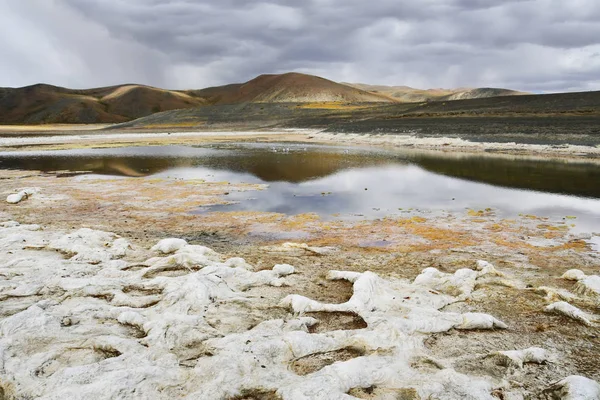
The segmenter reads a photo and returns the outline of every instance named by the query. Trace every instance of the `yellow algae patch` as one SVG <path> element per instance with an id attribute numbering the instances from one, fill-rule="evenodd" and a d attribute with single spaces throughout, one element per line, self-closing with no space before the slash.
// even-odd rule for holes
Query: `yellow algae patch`
<path id="1" fill-rule="evenodd" d="M 544 224 L 540 224 L 536 226 L 538 227 L 536 228 L 541 229 L 553 231 L 568 231 L 568 226 L 564 225 L 556 225 Z"/>
<path id="2" fill-rule="evenodd" d="M 294 216 L 289 217 L 283 220 L 280 225 L 283 228 L 290 229 L 294 229 L 301 228 L 310 223 L 320 222 L 320 217 L 315 213 L 306 213 L 302 214 L 298 214 Z"/>
<path id="3" fill-rule="evenodd" d="M 490 216 L 494 215 L 493 210 L 490 208 L 485 208 L 487 209 L 480 210 L 468 209 L 467 214 L 468 216 L 475 217 L 479 217 Z"/>
<path id="4" fill-rule="evenodd" d="M 545 217 L 542 217 L 530 214 L 519 214 L 519 216 L 525 219 L 536 220 L 538 220 L 545 221 L 549 219 Z"/>
<path id="5" fill-rule="evenodd" d="M 412 225 L 412 224 L 423 223 L 427 221 L 427 219 L 419 216 L 415 216 L 411 218 L 397 220 L 396 223 L 401 226 Z"/>
<path id="6" fill-rule="evenodd" d="M 472 236 L 467 232 L 453 229 L 433 227 L 434 226 L 420 225 L 415 225 L 410 228 L 410 232 L 431 241 L 431 245 L 426 246 L 429 248 L 444 248 L 464 246 L 470 246 L 478 244 L 478 241 L 474 240 Z"/>
<path id="7" fill-rule="evenodd" d="M 552 247 L 551 250 L 555 251 L 562 250 L 566 250 L 570 249 L 580 251 L 585 251 L 589 250 L 590 246 L 586 241 L 582 240 L 573 240 L 558 246 Z"/>
<path id="8" fill-rule="evenodd" d="M 497 232 L 504 231 L 507 227 L 507 226 L 497 223 L 495 223 L 488 227 L 489 230 L 493 232 Z"/>
<path id="9" fill-rule="evenodd" d="M 549 239 L 556 239 L 561 237 L 564 236 L 563 233 L 555 231 L 548 231 L 543 234 L 543 236 L 544 238 Z"/>

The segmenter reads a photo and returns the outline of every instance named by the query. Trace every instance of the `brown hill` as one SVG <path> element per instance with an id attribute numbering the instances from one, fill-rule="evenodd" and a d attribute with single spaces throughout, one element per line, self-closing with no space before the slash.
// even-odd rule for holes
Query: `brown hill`
<path id="1" fill-rule="evenodd" d="M 461 90 L 451 94 L 443 97 L 443 98 L 439 100 L 458 100 L 475 99 L 508 96 L 525 95 L 530 93 L 521 92 L 508 89 L 496 88 L 476 88 L 474 89 Z"/>
<path id="2" fill-rule="evenodd" d="M 261 75 L 243 84 L 234 84 L 186 92 L 194 96 L 204 98 L 211 104 L 235 104 L 249 102 L 255 103 L 334 102 L 357 103 L 387 103 L 396 101 L 382 94 L 372 93 L 356 88 L 334 82 L 320 77 L 297 73 L 286 73 L 284 74 Z"/>
<path id="3" fill-rule="evenodd" d="M 20 88 L 0 88 L 0 124 L 102 123 L 117 123 L 129 121 L 163 111 L 194 108 L 201 106 L 211 106 L 254 104 L 306 103 L 306 107 L 319 109 L 340 108 L 350 113 L 353 108 L 400 103 L 414 103 L 485 98 L 499 96 L 508 96 L 522 93 L 504 89 L 483 88 L 473 89 L 433 89 L 423 90 L 402 86 L 378 86 L 359 84 L 341 84 L 320 77 L 298 73 L 261 75 L 247 82 L 197 90 L 177 91 L 132 84 L 81 90 L 77 90 L 41 84 Z"/>
<path id="4" fill-rule="evenodd" d="M 0 88 L 0 123 L 9 124 L 70 123 L 103 123 L 122 122 L 149 115 L 155 112 L 184 108 L 195 107 L 205 103 L 203 99 L 195 98 L 183 92 L 171 91 L 140 85 L 127 85 L 81 90 L 68 89 L 44 84 L 38 84 L 21 88 Z"/>
<path id="5" fill-rule="evenodd" d="M 396 86 L 372 85 L 357 83 L 343 83 L 343 84 L 366 91 L 391 97 L 397 101 L 410 103 L 415 102 L 434 101 L 457 100 L 481 98 L 516 95 L 527 94 L 527 93 L 506 89 L 494 88 L 467 88 L 445 89 L 440 88 L 432 89 L 418 89 L 406 86 Z"/>

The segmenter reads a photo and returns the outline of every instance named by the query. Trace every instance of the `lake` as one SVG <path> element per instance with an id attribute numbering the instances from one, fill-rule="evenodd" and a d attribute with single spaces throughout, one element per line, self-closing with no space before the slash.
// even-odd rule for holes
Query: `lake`
<path id="1" fill-rule="evenodd" d="M 492 209 L 499 215 L 508 217 L 523 214 L 542 216 L 575 225 L 575 232 L 600 232 L 600 165 L 589 161 L 558 161 L 499 155 L 480 155 L 402 150 L 389 151 L 350 147 L 310 145 L 295 143 L 281 144 L 248 143 L 204 146 L 158 146 L 26 152 L 0 152 L 0 169 L 40 170 L 45 172 L 94 175 L 191 179 L 269 184 L 269 189 L 262 191 L 228 193 L 231 204 L 189 210 L 195 213 L 248 210 L 295 214 L 313 212 L 325 218 L 379 218 L 416 212 L 439 213 L 462 212 L 466 209 Z"/>

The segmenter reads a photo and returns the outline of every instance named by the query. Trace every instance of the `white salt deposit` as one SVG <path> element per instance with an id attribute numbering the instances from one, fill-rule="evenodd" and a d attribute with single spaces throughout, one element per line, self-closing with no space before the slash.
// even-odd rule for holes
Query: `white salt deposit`
<path id="1" fill-rule="evenodd" d="M 575 293 L 579 294 L 588 300 L 600 306 L 600 276 L 596 275 L 586 275 L 583 271 L 576 269 L 572 269 L 565 272 L 562 276 L 563 279 L 575 281 L 577 282 L 574 288 Z"/>
<path id="2" fill-rule="evenodd" d="M 174 252 L 178 250 L 184 246 L 187 245 L 187 241 L 177 238 L 166 238 L 168 239 L 163 239 L 159 241 L 156 245 L 151 248 L 152 251 L 156 251 L 165 254 L 169 254 Z"/>
<path id="3" fill-rule="evenodd" d="M 586 274 L 582 271 L 577 269 L 571 269 L 567 271 L 560 277 L 567 280 L 576 281 L 585 278 Z"/>
<path id="4" fill-rule="evenodd" d="M 497 400 L 493 392 L 500 389 L 510 399 L 512 385 L 505 379 L 467 375 L 456 370 L 462 359 L 440 360 L 436 368 L 418 368 L 418 360 L 430 357 L 424 342 L 434 333 L 457 329 L 505 329 L 507 325 L 489 314 L 442 311 L 445 306 L 470 298 L 479 280 L 502 275 L 489 264 L 479 263 L 478 270 L 462 269 L 451 275 L 428 268 L 413 281 L 383 278 L 371 272 L 330 271 L 328 279 L 353 282 L 353 296 L 343 304 L 325 304 L 300 295 L 290 295 L 280 300 L 268 286 L 277 287 L 294 284 L 296 268 L 283 263 L 258 272 L 242 258 L 227 259 L 206 247 L 175 240 L 161 241 L 152 249 L 162 254 L 140 263 L 127 262 L 133 252 L 141 252 L 115 234 L 83 228 L 67 235 L 12 222 L 0 224 L 0 387 L 5 398 L 68 399 L 128 399 L 151 398 L 229 399 L 252 391 L 275 393 L 283 399 L 351 399 L 347 392 L 354 388 L 412 389 L 421 398 Z M 310 333 L 308 329 L 321 321 L 304 313 L 312 311 L 354 313 L 366 322 L 366 327 Z M 290 367 L 293 363 L 308 357 L 352 349 L 357 356 L 327 365 L 301 376 Z M 555 386 L 572 399 L 588 399 L 597 384 L 570 377 Z M 543 349 L 497 352 L 512 365 L 545 362 L 547 355 Z M 588 393 L 588 397 L 574 397 L 578 393 Z M 459 350 L 468 357 L 468 347 Z"/>
<path id="5" fill-rule="evenodd" d="M 119 258 L 125 256 L 127 250 L 130 246 L 128 241 L 112 233 L 94 230 L 87 228 L 82 228 L 72 233 L 65 235 L 58 239 L 51 242 L 48 247 L 69 255 L 73 261 L 80 261 L 94 263 L 106 262 L 115 258 Z"/>
<path id="6" fill-rule="evenodd" d="M 24 200 L 25 200 L 34 194 L 39 192 L 40 188 L 24 188 L 16 193 L 8 195 L 6 199 L 6 202 L 10 204 L 16 204 Z"/>
<path id="7" fill-rule="evenodd" d="M 503 363 L 507 366 L 522 368 L 525 363 L 534 363 L 541 364 L 547 361 L 549 357 L 546 350 L 538 347 L 526 348 L 528 349 L 518 350 L 500 351 L 493 354 L 495 356 L 501 358 Z"/>
<path id="8" fill-rule="evenodd" d="M 565 400 L 596 400 L 600 399 L 600 384 L 588 378 L 581 376 L 574 375 L 565 378 L 554 384 L 545 390 L 545 394 L 554 396 L 550 398 Z"/>
<path id="9" fill-rule="evenodd" d="M 545 312 L 555 312 L 566 316 L 575 320 L 577 320 L 588 326 L 592 326 L 591 317 L 589 315 L 578 308 L 564 301 L 560 301 L 551 304 L 545 307 Z"/>

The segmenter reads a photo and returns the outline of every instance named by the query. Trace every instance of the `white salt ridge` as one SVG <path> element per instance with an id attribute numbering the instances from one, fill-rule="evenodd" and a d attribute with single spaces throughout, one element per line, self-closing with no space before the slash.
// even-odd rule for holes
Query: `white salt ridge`
<path id="1" fill-rule="evenodd" d="M 523 368 L 524 363 L 534 363 L 541 364 L 546 362 L 549 360 L 549 356 L 546 350 L 538 347 L 532 347 L 527 349 L 519 350 L 499 351 L 491 355 L 498 357 L 502 359 L 504 365 L 514 367 Z"/>
<path id="2" fill-rule="evenodd" d="M 151 248 L 152 251 L 156 251 L 165 254 L 169 254 L 174 252 L 178 250 L 184 246 L 188 244 L 185 240 L 177 238 L 168 238 L 159 241 L 156 245 Z"/>
<path id="3" fill-rule="evenodd" d="M 65 235 L 58 239 L 51 242 L 49 248 L 71 255 L 71 260 L 93 263 L 107 262 L 113 259 L 125 256 L 126 252 L 130 247 L 129 242 L 115 234 L 86 228 L 82 228 L 72 233 Z"/>
<path id="4" fill-rule="evenodd" d="M 39 192 L 40 188 L 25 188 L 16 193 L 7 196 L 6 201 L 7 203 L 12 204 L 16 204 L 22 201 L 27 199 L 34 194 Z"/>
<path id="5" fill-rule="evenodd" d="M 545 294 L 545 300 L 549 302 L 565 301 L 568 302 L 572 301 L 577 300 L 577 296 L 565 289 L 548 287 L 546 286 L 543 286 L 536 288 L 536 292 L 538 292 L 541 294 Z"/>
<path id="6" fill-rule="evenodd" d="M 594 302 L 600 306 L 600 276 L 596 275 L 586 275 L 582 270 L 572 269 L 565 272 L 562 276 L 563 279 L 575 281 L 577 282 L 574 289 L 575 293 L 585 297 Z"/>
<path id="7" fill-rule="evenodd" d="M 564 301 L 559 301 L 546 306 L 544 310 L 547 312 L 555 312 L 561 314 L 578 321 L 588 326 L 592 326 L 595 324 L 590 320 L 594 317 L 584 312 L 578 308 Z"/>
<path id="8" fill-rule="evenodd" d="M 576 269 L 571 269 L 567 271 L 560 277 L 567 280 L 576 281 L 577 281 L 586 277 L 585 273 L 583 271 Z"/>
<path id="9" fill-rule="evenodd" d="M 354 387 L 414 388 L 421 398 L 464 398 L 493 400 L 492 390 L 500 388 L 510 397 L 509 383 L 460 373 L 442 361 L 440 369 L 414 369 L 413 360 L 429 356 L 423 341 L 432 333 L 453 329 L 506 328 L 504 323 L 487 314 L 442 312 L 441 307 L 468 297 L 480 278 L 489 278 L 493 269 L 483 265 L 480 271 L 462 270 L 450 275 L 428 270 L 412 283 L 402 280 L 386 280 L 371 272 L 330 271 L 329 278 L 353 281 L 354 294 L 346 304 L 325 304 L 297 295 L 288 296 L 280 303 L 298 314 L 311 310 L 356 312 L 368 323 L 364 329 L 309 333 L 307 328 L 317 323 L 317 319 L 300 315 L 270 320 L 276 300 L 262 295 L 264 285 L 281 286 L 293 282 L 294 266 L 283 264 L 257 272 L 240 257 L 221 262 L 222 256 L 206 247 L 184 244 L 163 257 L 153 257 L 141 264 L 129 264 L 119 258 L 129 250 L 118 236 L 105 232 L 80 230 L 69 235 L 31 229 L 27 226 L 1 224 L 0 243 L 4 243 L 0 263 L 0 299 L 14 307 L 0 316 L 0 382 L 7 398 L 74 399 L 125 399 L 154 398 L 228 399 L 246 390 L 274 391 L 284 399 L 350 399 L 346 393 Z M 300 358 L 349 348 L 359 350 L 365 355 L 332 364 L 305 376 L 296 375 L 289 365 Z M 76 256 L 66 259 L 54 251 L 30 251 L 19 241 L 10 239 L 15 236 L 32 243 L 52 243 L 51 247 Z M 543 357 L 535 350 L 527 349 L 521 354 L 507 353 L 524 362 L 535 362 Z"/>

